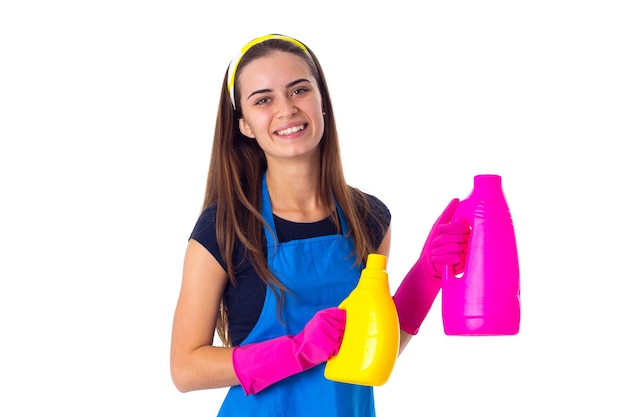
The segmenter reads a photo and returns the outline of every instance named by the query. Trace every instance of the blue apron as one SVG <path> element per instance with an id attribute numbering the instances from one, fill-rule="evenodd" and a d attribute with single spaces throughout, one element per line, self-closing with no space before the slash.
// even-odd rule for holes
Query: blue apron
<path id="1" fill-rule="evenodd" d="M 277 316 L 277 300 L 271 288 L 266 289 L 265 302 L 258 321 L 241 345 L 263 341 L 285 335 L 294 335 L 300 332 L 317 311 L 339 305 L 355 287 L 360 277 L 361 268 L 354 265 L 353 242 L 347 237 L 348 227 L 340 207 L 336 205 L 341 222 L 342 234 L 324 236 L 278 243 L 265 175 L 263 181 L 262 214 L 270 229 L 265 228 L 269 268 L 290 292 L 286 293 L 280 321 Z M 223 417 L 281 417 L 318 416 L 331 417 L 375 417 L 373 387 L 341 383 L 327 380 L 323 375 L 325 362 L 307 371 L 296 374 L 272 385 L 257 394 L 245 395 L 241 386 L 230 387 L 218 416 Z"/>

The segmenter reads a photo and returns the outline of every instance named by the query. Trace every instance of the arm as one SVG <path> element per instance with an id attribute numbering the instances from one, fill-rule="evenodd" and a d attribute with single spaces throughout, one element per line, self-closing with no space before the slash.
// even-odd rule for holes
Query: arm
<path id="1" fill-rule="evenodd" d="M 345 311 L 337 308 L 331 308 L 319 311 L 297 335 L 282 336 L 262 342 L 229 348 L 212 346 L 219 304 L 227 281 L 226 273 L 212 255 L 196 241 L 190 240 L 185 258 L 181 291 L 176 309 L 172 334 L 171 357 L 171 372 L 174 383 L 181 392 L 238 385 L 242 386 L 246 395 L 256 393 L 281 380 L 297 373 L 305 371 L 324 362 L 339 351 L 345 325 Z"/>
<path id="2" fill-rule="evenodd" d="M 179 391 L 184 392 L 203 389 L 225 387 L 239 384 L 232 363 L 232 348 L 213 346 L 219 304 L 227 281 L 227 273 L 209 252 L 195 240 L 191 239 L 188 244 L 184 260 L 182 282 L 173 322 L 170 357 L 171 376 L 175 385 Z"/>
<path id="3" fill-rule="evenodd" d="M 459 203 L 459 199 L 452 199 L 446 208 L 434 224 L 426 240 L 419 258 L 405 277 L 393 297 L 398 313 L 401 329 L 400 352 L 404 349 L 412 336 L 417 334 L 421 325 L 441 288 L 441 278 L 444 265 L 452 265 L 456 274 L 463 271 L 465 259 L 465 254 L 470 232 L 469 225 L 462 222 L 451 223 L 452 217 Z"/>
<path id="4" fill-rule="evenodd" d="M 390 252 L 391 240 L 391 224 L 390 224 L 384 237 L 381 243 L 375 252 L 389 257 Z M 400 330 L 399 353 L 400 354 L 404 348 L 408 343 L 413 335 L 401 329 Z"/>

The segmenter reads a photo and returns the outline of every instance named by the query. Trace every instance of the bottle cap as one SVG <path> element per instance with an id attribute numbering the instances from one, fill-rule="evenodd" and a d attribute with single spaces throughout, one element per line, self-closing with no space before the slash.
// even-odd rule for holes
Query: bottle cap
<path id="1" fill-rule="evenodd" d="M 383 272 L 386 268 L 387 257 L 383 255 L 379 254 L 369 254 L 367 258 L 366 267 L 366 269 L 372 269 L 383 270 Z"/>

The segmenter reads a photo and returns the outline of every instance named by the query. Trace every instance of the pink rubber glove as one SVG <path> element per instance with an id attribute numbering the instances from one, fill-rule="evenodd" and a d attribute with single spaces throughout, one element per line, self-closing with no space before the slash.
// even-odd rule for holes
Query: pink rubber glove
<path id="1" fill-rule="evenodd" d="M 342 341 L 345 328 L 346 314 L 345 310 L 334 308 L 330 308 L 317 312 L 300 333 L 294 336 L 284 336 L 258 343 L 236 347 L 233 352 L 233 363 L 236 374 L 246 395 L 257 393 L 269 386 L 287 377 L 309 369 L 326 361 L 331 357 L 337 354 Z"/>
<path id="2" fill-rule="evenodd" d="M 470 230 L 469 225 L 462 222 L 449 223 L 459 203 L 459 199 L 454 198 L 449 204 L 434 224 L 426 240 L 419 258 L 403 280 L 393 297 L 399 317 L 400 328 L 404 331 L 414 335 L 418 332 L 421 325 L 429 311 L 441 287 L 441 279 L 444 266 L 451 265 L 455 274 L 462 273 L 465 263 L 465 256 Z"/>

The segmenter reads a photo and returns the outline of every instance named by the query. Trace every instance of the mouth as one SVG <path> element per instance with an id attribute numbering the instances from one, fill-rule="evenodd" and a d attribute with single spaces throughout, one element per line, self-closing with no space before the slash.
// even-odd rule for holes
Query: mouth
<path id="1" fill-rule="evenodd" d="M 279 130 L 275 132 L 278 136 L 286 136 L 294 134 L 301 131 L 305 129 L 306 125 L 307 124 L 300 124 L 302 125 L 298 125 L 290 127 L 285 129 Z"/>

